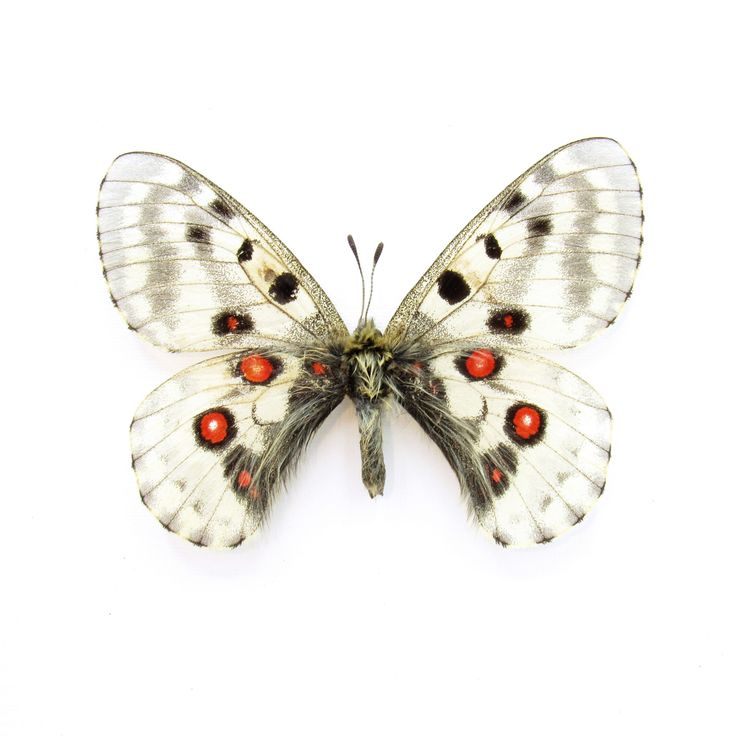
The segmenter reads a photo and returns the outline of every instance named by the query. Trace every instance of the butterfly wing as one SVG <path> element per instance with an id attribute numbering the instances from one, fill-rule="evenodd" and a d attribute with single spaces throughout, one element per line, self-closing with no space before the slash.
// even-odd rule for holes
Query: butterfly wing
<path id="1" fill-rule="evenodd" d="M 116 158 L 102 183 L 98 209 L 100 252 L 111 295 L 132 329 L 155 344 L 177 351 L 229 349 L 236 352 L 198 364 L 180 373 L 152 392 L 138 409 L 131 426 L 133 463 L 143 501 L 164 526 L 197 544 L 220 547 L 236 545 L 262 524 L 274 495 L 315 430 L 345 395 L 339 372 L 333 369 L 335 354 L 329 348 L 347 335 L 347 329 L 321 288 L 285 246 L 257 218 L 202 175 L 169 157 L 148 153 L 129 153 Z"/>
<path id="2" fill-rule="evenodd" d="M 530 353 L 505 346 L 488 349 L 442 352 L 421 363 L 414 361 L 401 373 L 401 403 L 440 447 L 453 468 L 477 518 L 485 530 L 503 545 L 524 546 L 551 540 L 581 520 L 602 493 L 610 451 L 610 415 L 603 400 L 590 386 L 566 369 Z"/>
<path id="3" fill-rule="evenodd" d="M 461 231 L 403 301 L 387 328 L 386 337 L 398 346 L 400 401 L 445 453 L 483 526 L 502 544 L 523 546 L 550 540 L 581 520 L 602 492 L 609 455 L 610 415 L 603 401 L 591 387 L 565 369 L 527 350 L 569 347 L 588 339 L 613 321 L 630 293 L 641 247 L 641 192 L 635 167 L 621 147 L 612 139 L 594 138 L 571 143 L 549 154 L 504 190 Z"/>
<path id="4" fill-rule="evenodd" d="M 116 158 L 102 183 L 99 196 L 98 225 L 101 259 L 112 297 L 131 328 L 155 344 L 175 351 L 233 349 L 267 343 L 299 345 L 328 342 L 336 335 L 347 335 L 346 327 L 323 290 L 280 240 L 242 205 L 198 173 L 176 160 L 153 153 L 128 153 Z"/>
<path id="5" fill-rule="evenodd" d="M 218 547 L 235 546 L 255 531 L 266 518 L 273 497 L 313 433 L 345 395 L 339 372 L 326 363 L 313 364 L 312 360 L 268 349 L 256 352 L 249 350 L 216 357 L 187 368 L 154 390 L 138 408 L 131 426 L 133 464 L 143 501 L 164 526 L 196 544 Z"/>
<path id="6" fill-rule="evenodd" d="M 519 347 L 538 349 L 569 347 L 586 340 L 613 322 L 629 295 L 639 261 L 642 219 L 641 190 L 634 164 L 618 143 L 605 137 L 577 141 L 550 153 L 505 189 L 461 231 L 408 294 L 387 327 L 386 336 L 403 344 L 420 343 L 434 346 L 464 338 L 492 344 L 498 336 Z"/>

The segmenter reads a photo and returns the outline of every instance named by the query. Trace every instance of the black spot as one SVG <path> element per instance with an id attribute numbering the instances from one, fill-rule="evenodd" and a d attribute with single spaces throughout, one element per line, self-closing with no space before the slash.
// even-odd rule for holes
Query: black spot
<path id="1" fill-rule="evenodd" d="M 285 272 L 275 278 L 269 289 L 270 296 L 277 302 L 282 305 L 295 300 L 297 296 L 299 285 L 295 276 L 289 272 Z"/>
<path id="2" fill-rule="evenodd" d="M 212 331 L 215 335 L 222 336 L 230 334 L 242 334 L 252 331 L 254 327 L 254 323 L 252 317 L 246 312 L 235 313 L 233 312 L 222 312 L 213 317 L 212 322 Z"/>
<path id="3" fill-rule="evenodd" d="M 214 212 L 223 218 L 230 219 L 234 217 L 234 213 L 231 207 L 230 207 L 222 198 L 218 197 L 210 203 L 210 207 Z"/>
<path id="4" fill-rule="evenodd" d="M 230 443 L 237 433 L 237 429 L 234 416 L 226 407 L 212 407 L 196 416 L 193 422 L 193 432 L 195 439 L 200 446 L 209 450 L 220 451 Z M 224 416 L 226 430 L 225 435 L 222 439 L 213 440 L 208 438 L 203 434 L 202 423 L 203 418 L 210 413 L 216 413 Z"/>
<path id="5" fill-rule="evenodd" d="M 207 227 L 199 225 L 190 225 L 187 227 L 185 239 L 190 242 L 206 243 L 210 243 L 210 231 Z"/>
<path id="6" fill-rule="evenodd" d="M 518 190 L 511 195 L 504 205 L 504 208 L 509 211 L 514 211 L 521 207 L 526 201 L 526 197 Z"/>
<path id="7" fill-rule="evenodd" d="M 502 253 L 501 249 L 496 238 L 492 233 L 484 237 L 485 250 L 488 257 L 492 259 L 499 259 Z"/>
<path id="8" fill-rule="evenodd" d="M 536 236 L 542 236 L 550 233 L 552 229 L 552 223 L 550 217 L 540 217 L 528 221 L 528 229 L 529 235 Z"/>
<path id="9" fill-rule="evenodd" d="M 187 232 L 185 238 L 191 243 L 210 243 L 210 229 L 202 225 L 189 225 L 187 228 Z"/>
<path id="10" fill-rule="evenodd" d="M 239 262 L 250 261 L 253 255 L 253 241 L 247 238 L 243 240 L 243 241 L 237 253 L 237 258 Z"/>
<path id="11" fill-rule="evenodd" d="M 530 318 L 526 312 L 516 309 L 512 310 L 498 311 L 491 313 L 486 323 L 489 330 L 494 333 L 511 334 L 519 334 L 529 328 Z"/>
<path id="12" fill-rule="evenodd" d="M 512 441 L 521 446 L 533 445 L 539 443 L 543 438 L 545 434 L 546 424 L 546 414 L 541 408 L 533 404 L 519 403 L 515 403 L 508 409 L 506 414 L 504 428 L 507 435 Z M 522 423 L 517 425 L 517 412 L 523 412 L 527 412 L 535 419 L 530 427 Z"/>
<path id="13" fill-rule="evenodd" d="M 470 288 L 463 276 L 456 272 L 451 270 L 446 270 L 440 276 L 437 283 L 439 295 L 450 304 L 453 305 L 465 299 L 470 293 Z"/>

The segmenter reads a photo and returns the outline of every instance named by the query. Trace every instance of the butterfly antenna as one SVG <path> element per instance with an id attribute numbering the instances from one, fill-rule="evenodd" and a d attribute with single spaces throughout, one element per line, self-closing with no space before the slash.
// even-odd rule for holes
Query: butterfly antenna
<path id="1" fill-rule="evenodd" d="M 360 325 L 363 320 L 363 315 L 365 303 L 365 279 L 355 243 L 351 234 L 347 236 L 349 246 L 355 258 L 361 278 L 361 286 L 362 290 L 361 299 L 361 307 L 359 323 Z"/>
<path id="2" fill-rule="evenodd" d="M 374 282 L 374 275 L 377 263 L 382 253 L 384 246 L 382 242 L 378 244 L 373 259 L 373 264 L 370 276 L 370 286 L 368 302 L 365 311 L 364 321 L 366 320 L 372 299 Z"/>

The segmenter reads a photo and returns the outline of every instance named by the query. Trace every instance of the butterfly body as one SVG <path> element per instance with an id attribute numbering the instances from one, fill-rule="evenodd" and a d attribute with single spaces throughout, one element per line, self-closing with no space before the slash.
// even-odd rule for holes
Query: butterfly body
<path id="1" fill-rule="evenodd" d="M 396 391 L 392 378 L 395 372 L 394 353 L 392 347 L 376 327 L 372 320 L 368 320 L 359 326 L 345 345 L 343 352 L 343 363 L 347 381 L 348 393 L 355 406 L 359 423 L 362 477 L 365 486 L 372 497 L 383 494 L 385 480 L 385 467 L 382 450 L 382 430 L 381 426 L 384 407 Z"/>
<path id="2" fill-rule="evenodd" d="M 381 427 L 385 410 L 394 403 L 404 408 L 441 450 L 454 471 L 467 502 L 483 528 L 501 545 L 523 546 L 549 541 L 578 523 L 602 494 L 610 451 L 610 415 L 604 401 L 588 384 L 538 353 L 581 343 L 611 324 L 630 295 L 641 246 L 641 191 L 633 162 L 614 140 L 593 137 L 554 150 L 508 186 L 461 230 L 412 289 L 382 333 L 366 315 L 351 335 L 326 294 L 286 246 L 256 217 L 212 182 L 174 159 L 152 153 L 129 153 L 116 159 L 102 183 L 98 211 L 100 253 L 111 296 L 132 329 L 155 344 L 173 350 L 226 352 L 186 369 L 153 391 L 140 406 L 131 425 L 133 464 L 144 503 L 166 528 L 201 546 L 234 547 L 262 526 L 272 503 L 315 431 L 346 396 L 354 403 L 358 419 L 363 482 L 372 497 L 382 494 L 385 482 Z"/>

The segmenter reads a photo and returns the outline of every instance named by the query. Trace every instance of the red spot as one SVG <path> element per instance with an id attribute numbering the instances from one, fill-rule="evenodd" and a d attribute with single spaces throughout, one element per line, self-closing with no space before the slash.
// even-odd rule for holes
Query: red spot
<path id="1" fill-rule="evenodd" d="M 423 363 L 419 361 L 415 361 L 411 366 L 413 370 L 417 373 L 421 372 L 424 368 L 424 364 Z"/>
<path id="2" fill-rule="evenodd" d="M 496 365 L 496 358 L 489 350 L 476 350 L 467 358 L 465 364 L 467 372 L 474 378 L 484 378 L 490 375 L 494 372 Z"/>
<path id="3" fill-rule="evenodd" d="M 200 433 L 202 438 L 206 441 L 212 444 L 218 444 L 225 440 L 228 433 L 229 427 L 227 418 L 221 412 L 209 412 L 202 417 L 200 421 Z"/>
<path id="4" fill-rule="evenodd" d="M 240 325 L 240 321 L 237 316 L 233 315 L 229 315 L 226 320 L 226 325 L 229 332 L 236 332 Z"/>
<path id="5" fill-rule="evenodd" d="M 239 366 L 242 374 L 248 381 L 255 383 L 261 383 L 267 381 L 272 375 L 274 368 L 273 363 L 265 357 L 258 355 L 251 355 L 242 359 Z"/>
<path id="6" fill-rule="evenodd" d="M 538 411 L 531 407 L 525 406 L 520 408 L 516 411 L 512 420 L 516 434 L 523 439 L 529 439 L 534 436 L 539 432 L 541 424 L 541 417 Z"/>
<path id="7" fill-rule="evenodd" d="M 327 372 L 327 366 L 323 363 L 316 361 L 311 364 L 311 368 L 312 372 L 316 375 L 325 375 Z"/>
<path id="8" fill-rule="evenodd" d="M 247 470 L 242 470 L 239 474 L 237 479 L 238 487 L 242 489 L 246 488 L 250 485 L 252 478 L 251 473 Z"/>
<path id="9" fill-rule="evenodd" d="M 514 316 L 511 314 L 507 314 L 503 316 L 503 322 L 506 329 L 510 329 L 513 328 L 514 324 Z"/>
<path id="10" fill-rule="evenodd" d="M 496 467 L 494 467 L 491 473 L 491 479 L 493 483 L 497 484 L 501 482 L 503 478 L 502 472 Z"/>

